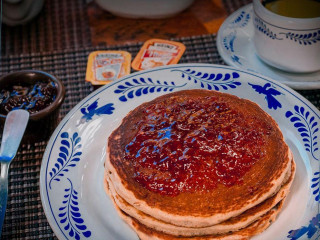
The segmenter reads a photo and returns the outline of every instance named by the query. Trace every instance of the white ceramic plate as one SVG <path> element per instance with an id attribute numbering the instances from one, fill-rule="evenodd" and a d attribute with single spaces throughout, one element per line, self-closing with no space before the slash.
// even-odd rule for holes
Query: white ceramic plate
<path id="1" fill-rule="evenodd" d="M 295 89 L 320 89 L 320 71 L 312 73 L 291 73 L 279 70 L 266 64 L 256 55 L 253 42 L 254 29 L 253 22 L 253 11 L 252 4 L 249 4 L 236 11 L 227 18 L 221 26 L 218 32 L 217 41 L 217 45 L 218 51 L 225 62 L 230 65 L 242 69 L 259 73 L 272 78 Z"/>
<path id="2" fill-rule="evenodd" d="M 43 157 L 40 178 L 40 186 L 42 203 L 48 220 L 58 239 L 138 239 L 134 232 L 121 220 L 103 188 L 103 180 L 104 164 L 107 141 L 110 134 L 121 122 L 128 112 L 143 103 L 170 92 L 186 89 L 215 89 L 249 99 L 257 103 L 276 120 L 284 134 L 287 143 L 293 152 L 297 167 L 297 173 L 289 196 L 285 203 L 283 210 L 274 224 L 264 232 L 253 239 L 270 240 L 297 239 L 299 233 L 302 239 L 306 239 L 308 233 L 314 239 L 319 233 L 319 223 L 320 219 L 319 210 L 319 157 L 320 138 L 319 134 L 320 118 L 320 112 L 309 102 L 291 89 L 277 82 L 257 74 L 225 66 L 205 64 L 179 64 L 135 73 L 125 77 L 116 82 L 105 86 L 92 93 L 71 110 L 56 129 L 49 142 Z M 312 233 L 312 218 L 317 232 Z M 287 238 L 290 230 L 304 229 L 291 232 L 292 236 Z"/>

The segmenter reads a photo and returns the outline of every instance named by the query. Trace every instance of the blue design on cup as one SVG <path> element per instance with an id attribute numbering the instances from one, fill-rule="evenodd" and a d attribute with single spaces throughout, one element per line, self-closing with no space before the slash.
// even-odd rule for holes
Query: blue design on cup
<path id="1" fill-rule="evenodd" d="M 315 200 L 320 202 L 320 172 L 316 172 L 315 171 L 314 176 L 312 179 L 312 183 L 311 188 L 314 189 L 313 194 L 314 196 L 315 194 Z"/>
<path id="2" fill-rule="evenodd" d="M 141 96 L 143 94 L 145 95 L 151 93 L 157 92 L 161 92 L 161 91 L 165 92 L 169 91 L 170 92 L 177 88 L 180 88 L 186 85 L 186 83 L 182 85 L 178 86 L 176 86 L 174 82 L 169 83 L 166 81 L 160 82 L 159 80 L 155 81 L 154 81 L 150 78 L 145 79 L 145 78 L 139 78 L 135 79 L 132 79 L 132 81 L 133 82 L 127 81 L 123 84 L 119 84 L 114 92 L 114 93 L 119 94 L 123 94 L 119 99 L 120 101 L 125 102 L 129 99 L 133 99 L 132 98 Z"/>
<path id="3" fill-rule="evenodd" d="M 285 35 L 287 39 L 289 39 L 299 43 L 301 45 L 311 45 L 320 41 L 320 30 L 312 32 L 302 34 L 290 32 L 284 33 L 278 33 Z"/>
<path id="4" fill-rule="evenodd" d="M 237 81 L 237 79 L 241 76 L 236 72 L 222 74 L 222 73 L 213 74 L 215 73 L 210 73 L 195 71 L 191 69 L 181 70 L 175 69 L 177 70 L 172 70 L 172 72 L 177 71 L 177 72 L 181 72 L 181 76 L 182 78 L 186 78 L 190 81 L 194 81 L 194 83 L 200 83 L 201 87 L 201 88 L 205 88 L 211 90 L 213 89 L 219 91 L 221 87 L 222 89 L 227 90 L 230 88 L 234 89 L 236 87 L 241 85 L 241 82 Z"/>
<path id="5" fill-rule="evenodd" d="M 315 160 L 320 160 L 318 159 L 320 158 L 315 156 L 316 152 L 318 152 L 319 148 L 318 147 L 318 135 L 317 133 L 319 132 L 318 123 L 315 118 L 315 116 L 311 115 L 309 111 L 306 111 L 304 107 L 300 107 L 296 105 L 294 107 L 295 112 L 289 111 L 287 111 L 285 116 L 290 119 L 291 122 L 294 123 L 294 127 L 297 129 L 301 136 L 304 143 L 305 151 L 310 152 Z"/>
<path id="6" fill-rule="evenodd" d="M 259 31 L 272 39 L 283 40 L 282 38 L 278 38 L 276 33 L 273 33 L 260 18 L 256 17 L 255 18 L 255 24 L 254 24 L 255 26 Z"/>
<path id="7" fill-rule="evenodd" d="M 64 192 L 64 199 L 62 203 L 62 207 L 59 208 L 59 212 L 60 223 L 64 225 L 64 230 L 68 231 L 68 235 L 73 238 L 77 240 L 81 239 L 80 238 L 80 234 L 87 238 L 91 236 L 91 231 L 87 230 L 87 226 L 84 224 L 84 220 L 81 216 L 78 200 L 78 193 L 75 189 L 74 191 L 73 185 L 70 179 L 68 177 L 67 179 L 70 184 L 70 188 L 65 189 Z"/>
<path id="8" fill-rule="evenodd" d="M 308 226 L 302 226 L 301 228 L 294 230 L 290 230 L 288 233 L 290 234 L 286 237 L 289 238 L 292 240 L 296 240 L 301 238 L 302 236 L 304 240 L 305 238 L 310 239 L 314 236 L 317 236 L 316 239 L 319 239 L 320 235 L 316 235 L 314 234 L 319 233 L 320 227 L 320 214 L 317 214 L 316 216 L 311 219 Z"/>
<path id="9" fill-rule="evenodd" d="M 103 114 L 109 115 L 113 114 L 113 110 L 115 110 L 114 106 L 113 108 L 113 103 L 109 103 L 102 106 L 98 108 L 98 100 L 100 99 L 96 99 L 92 104 L 84 106 L 84 107 L 80 109 L 80 110 L 83 115 L 81 118 L 80 123 L 80 124 L 92 120 L 93 116 L 95 115 L 99 116 Z"/>
<path id="10" fill-rule="evenodd" d="M 288 39 L 292 40 L 300 44 L 301 45 L 311 45 L 316 43 L 320 41 L 320 29 L 316 31 L 304 33 L 286 32 L 280 32 L 279 34 L 283 35 Z M 255 17 L 255 27 L 261 32 L 269 37 L 273 39 L 279 40 L 283 40 L 283 38 L 278 37 L 276 33 L 274 33 L 268 28 L 266 24 L 261 18 L 257 17 Z"/>
<path id="11" fill-rule="evenodd" d="M 264 86 L 248 83 L 254 90 L 260 94 L 266 95 L 265 96 L 265 98 L 268 104 L 268 108 L 276 110 L 278 108 L 282 108 L 282 107 L 281 103 L 274 97 L 283 94 L 274 88 L 276 87 L 272 87 L 270 83 L 268 83 L 264 84 Z"/>
<path id="12" fill-rule="evenodd" d="M 235 20 L 230 23 L 229 27 L 234 28 L 240 28 L 245 27 L 248 23 L 250 19 L 251 18 L 250 13 L 246 13 L 245 11 L 241 11 L 241 12 L 235 19 Z"/>
<path id="13" fill-rule="evenodd" d="M 226 50 L 230 53 L 232 61 L 238 63 L 240 65 L 242 65 L 241 61 L 240 63 L 240 58 L 236 55 L 233 53 L 235 52 L 234 47 L 234 42 L 236 38 L 236 31 L 232 32 L 223 39 L 223 44 Z"/>
<path id="14" fill-rule="evenodd" d="M 81 139 L 76 131 L 70 138 L 68 132 L 63 132 L 60 136 L 62 140 L 61 139 L 61 143 L 59 155 L 54 166 L 49 173 L 50 177 L 49 183 L 49 187 L 51 190 L 51 185 L 53 180 L 59 182 L 64 175 L 68 172 L 70 168 L 76 167 L 76 163 L 80 161 L 80 155 L 81 157 L 82 153 L 80 150 L 81 146 L 82 147 L 80 143 Z"/>

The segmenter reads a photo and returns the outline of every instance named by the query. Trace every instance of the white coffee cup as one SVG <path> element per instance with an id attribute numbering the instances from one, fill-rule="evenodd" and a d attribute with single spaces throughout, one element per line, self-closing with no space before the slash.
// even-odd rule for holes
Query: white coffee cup
<path id="1" fill-rule="evenodd" d="M 256 52 L 261 59 L 268 64 L 276 68 L 286 71 L 300 73 L 312 72 L 320 70 L 320 17 L 312 18 L 294 18 L 282 16 L 270 11 L 262 5 L 261 0 L 253 0 L 254 20 L 253 19 L 254 29 L 254 44 Z"/>
<path id="2" fill-rule="evenodd" d="M 2 19 L 4 23 L 10 26 L 22 25 L 23 24 L 27 23 L 33 19 L 36 15 L 38 15 L 42 8 L 44 4 L 44 0 L 3 0 L 3 14 Z"/>

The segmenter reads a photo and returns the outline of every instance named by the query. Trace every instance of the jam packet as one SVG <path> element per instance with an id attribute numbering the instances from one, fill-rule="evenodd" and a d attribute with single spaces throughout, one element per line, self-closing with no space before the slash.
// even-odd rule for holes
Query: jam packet
<path id="1" fill-rule="evenodd" d="M 125 51 L 97 51 L 90 53 L 88 60 L 86 75 L 86 81 L 90 82 L 94 85 L 103 85 L 109 83 L 130 73 L 131 54 Z"/>
<path id="2" fill-rule="evenodd" d="M 180 59 L 185 50 L 185 46 L 181 43 L 173 41 L 164 40 L 158 39 L 153 39 L 146 41 L 133 61 L 131 65 L 133 69 L 138 70 L 143 70 L 165 65 L 176 64 Z"/>

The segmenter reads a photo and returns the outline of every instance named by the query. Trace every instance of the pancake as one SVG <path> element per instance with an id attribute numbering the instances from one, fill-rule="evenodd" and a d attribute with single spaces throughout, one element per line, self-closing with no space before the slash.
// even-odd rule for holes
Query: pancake
<path id="1" fill-rule="evenodd" d="M 275 121 L 255 103 L 229 94 L 204 90 L 186 90 L 165 95 L 143 104 L 132 111 L 124 118 L 121 124 L 109 137 L 105 169 L 112 183 L 116 193 L 127 203 L 143 213 L 163 222 L 182 227 L 206 227 L 215 225 L 236 216 L 261 203 L 278 192 L 284 182 L 287 173 L 291 167 L 292 154 L 285 143 L 281 132 Z"/>
<path id="2" fill-rule="evenodd" d="M 112 199 L 114 204 L 129 216 L 137 220 L 141 224 L 151 229 L 167 234 L 177 236 L 187 236 L 187 237 L 226 233 L 236 231 L 246 227 L 268 212 L 287 196 L 294 178 L 295 172 L 295 162 L 292 160 L 291 170 L 287 174 L 288 176 L 278 192 L 273 196 L 261 203 L 239 215 L 223 222 L 219 224 L 208 227 L 198 228 L 192 228 L 176 226 L 156 219 L 141 212 L 123 200 L 115 191 L 112 183 L 106 173 L 105 176 L 105 185 L 106 191 Z"/>
<path id="3" fill-rule="evenodd" d="M 141 240 L 246 240 L 262 232 L 270 226 L 275 220 L 281 209 L 283 205 L 284 200 L 283 200 L 272 209 L 246 228 L 242 229 L 238 231 L 226 234 L 222 234 L 217 236 L 210 235 L 198 237 L 177 237 L 166 234 L 149 229 L 144 226 L 134 219 L 127 216 L 130 219 L 124 220 L 134 228 L 138 235 Z"/>
<path id="4" fill-rule="evenodd" d="M 138 221 L 125 213 L 120 208 L 116 207 L 117 212 L 118 211 L 119 215 L 130 227 L 134 229 L 141 240 L 247 240 L 256 235 L 262 232 L 270 226 L 274 222 L 282 207 L 285 200 L 286 199 L 282 199 L 277 205 L 255 221 L 247 227 L 235 232 L 217 235 L 210 235 L 191 237 L 179 237 L 163 233 L 149 228 L 142 224 Z"/>

